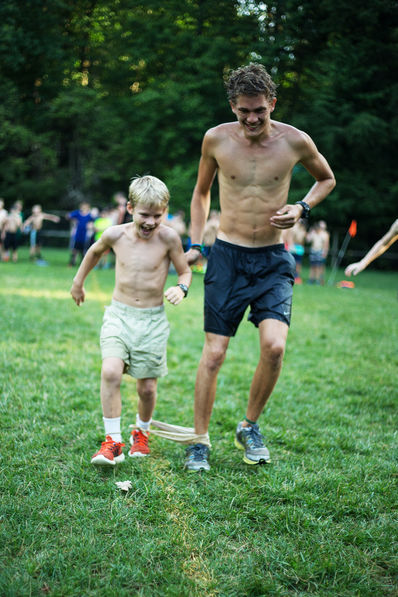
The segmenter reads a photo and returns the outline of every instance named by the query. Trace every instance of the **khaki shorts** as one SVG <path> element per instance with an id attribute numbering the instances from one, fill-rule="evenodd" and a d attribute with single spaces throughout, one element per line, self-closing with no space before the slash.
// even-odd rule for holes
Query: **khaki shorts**
<path id="1" fill-rule="evenodd" d="M 102 358 L 115 357 L 122 359 L 125 363 L 125 372 L 137 379 L 162 377 L 167 374 L 167 342 L 169 334 L 169 325 L 163 305 L 158 307 L 141 309 L 132 307 L 113 300 L 111 305 L 107 307 L 104 315 L 100 338 Z"/>

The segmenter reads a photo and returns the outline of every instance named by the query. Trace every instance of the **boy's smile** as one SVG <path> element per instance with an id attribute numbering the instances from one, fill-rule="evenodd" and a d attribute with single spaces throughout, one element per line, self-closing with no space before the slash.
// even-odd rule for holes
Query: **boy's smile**
<path id="1" fill-rule="evenodd" d="M 137 204 L 132 210 L 133 221 L 138 236 L 143 239 L 148 239 L 152 237 L 154 232 L 160 225 L 164 214 L 164 209 L 157 207 L 151 207 L 141 204 Z"/>

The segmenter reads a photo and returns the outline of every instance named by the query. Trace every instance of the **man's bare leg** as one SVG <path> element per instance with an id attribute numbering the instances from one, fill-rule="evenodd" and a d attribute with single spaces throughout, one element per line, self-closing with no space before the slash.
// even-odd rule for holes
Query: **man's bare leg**
<path id="1" fill-rule="evenodd" d="M 252 380 L 246 414 L 247 419 L 256 422 L 264 409 L 265 405 L 273 390 L 280 374 L 286 343 L 288 328 L 287 324 L 275 319 L 266 319 L 259 324 L 260 344 L 261 353 L 259 362 Z M 248 425 L 244 420 L 243 426 Z"/>
<path id="2" fill-rule="evenodd" d="M 198 435 L 207 433 L 216 394 L 217 378 L 218 373 L 225 358 L 230 338 L 212 333 L 206 333 L 205 338 L 205 342 L 200 362 L 198 368 L 195 387 L 195 397 L 194 406 L 195 412 L 194 417 L 195 431 Z"/>
<path id="3" fill-rule="evenodd" d="M 248 465 L 256 465 L 270 461 L 269 451 L 263 442 L 263 438 L 257 425 L 257 421 L 263 410 L 267 401 L 273 390 L 280 374 L 286 342 L 288 330 L 287 324 L 273 319 L 262 320 L 259 326 L 260 342 L 260 358 L 251 385 L 245 420 L 239 423 L 236 430 L 235 446 L 244 451 L 243 460 Z"/>

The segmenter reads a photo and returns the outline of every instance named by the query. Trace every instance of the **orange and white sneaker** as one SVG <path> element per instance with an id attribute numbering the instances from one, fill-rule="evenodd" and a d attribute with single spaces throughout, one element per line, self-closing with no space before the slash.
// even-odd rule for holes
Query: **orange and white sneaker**
<path id="1" fill-rule="evenodd" d="M 100 450 L 96 453 L 94 455 L 91 460 L 91 463 L 95 465 L 106 466 L 113 466 L 124 461 L 125 457 L 121 449 L 126 445 L 123 443 L 113 441 L 112 436 L 106 436 L 106 440 L 102 442 Z"/>
<path id="2" fill-rule="evenodd" d="M 144 431 L 140 429 L 134 429 L 131 433 L 130 441 L 131 447 L 128 454 L 131 457 L 142 457 L 146 456 L 150 454 L 150 450 L 148 444 L 149 431 Z"/>

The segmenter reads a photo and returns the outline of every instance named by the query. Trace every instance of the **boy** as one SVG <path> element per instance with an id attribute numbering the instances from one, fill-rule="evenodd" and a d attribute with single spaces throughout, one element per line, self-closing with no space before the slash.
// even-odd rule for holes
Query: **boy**
<path id="1" fill-rule="evenodd" d="M 20 203 L 16 202 L 12 207 L 4 220 L 2 230 L 3 247 L 4 251 L 2 257 L 3 261 L 9 261 L 11 251 L 13 262 L 17 262 L 18 258 L 19 237 L 18 234 L 22 229 L 22 219 L 20 211 Z"/>
<path id="2" fill-rule="evenodd" d="M 32 213 L 23 224 L 24 229 L 30 229 L 30 259 L 41 259 L 41 254 L 42 238 L 41 231 L 45 220 L 60 223 L 60 217 L 55 215 L 49 214 L 42 211 L 41 205 L 34 205 L 32 208 Z"/>
<path id="3" fill-rule="evenodd" d="M 324 285 L 325 262 L 329 251 L 330 236 L 325 222 L 322 220 L 317 222 L 307 235 L 307 242 L 311 243 L 310 256 L 310 277 L 308 281 L 309 284 L 313 284 Z"/>
<path id="4" fill-rule="evenodd" d="M 87 246 L 87 241 L 88 227 L 91 222 L 94 222 L 95 218 L 91 213 L 91 208 L 89 202 L 83 201 L 80 205 L 78 210 L 75 210 L 66 215 L 67 219 L 72 219 L 76 221 L 76 226 L 72 243 L 72 251 L 69 263 L 69 266 L 75 266 L 77 256 L 80 252 L 81 257 L 83 258 L 85 254 Z"/>
<path id="5" fill-rule="evenodd" d="M 167 289 L 164 295 L 171 304 L 178 305 L 187 294 L 192 274 L 185 257 L 179 235 L 172 229 L 161 223 L 169 202 L 169 193 L 165 184 L 152 175 L 134 178 L 129 188 L 128 212 L 133 216 L 133 222 L 108 227 L 99 239 L 89 248 L 75 276 L 71 290 L 72 297 L 78 306 L 85 300 L 84 281 L 88 274 L 97 264 L 105 252 L 112 248 L 116 256 L 115 285 L 112 302 L 105 312 L 101 334 L 102 367 L 101 378 L 101 399 L 106 439 L 101 448 L 91 459 L 92 464 L 113 466 L 124 459 L 122 438 L 120 429 L 121 403 L 120 386 L 124 371 L 136 378 L 139 399 L 136 426 L 131 435 L 129 456 L 134 457 L 146 456 L 150 451 L 148 445 L 149 428 L 156 401 L 157 378 L 167 374 L 166 354 L 169 325 L 164 311 L 163 292 L 171 260 L 178 275 L 178 284 Z"/>

